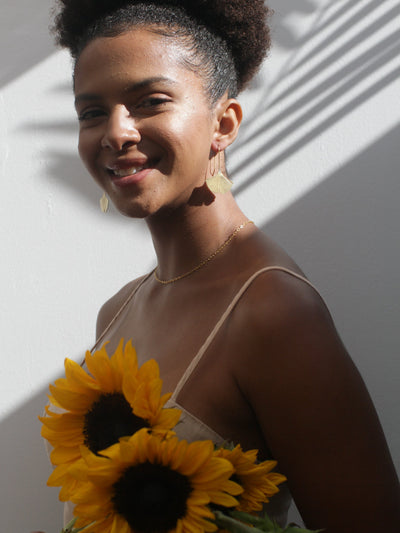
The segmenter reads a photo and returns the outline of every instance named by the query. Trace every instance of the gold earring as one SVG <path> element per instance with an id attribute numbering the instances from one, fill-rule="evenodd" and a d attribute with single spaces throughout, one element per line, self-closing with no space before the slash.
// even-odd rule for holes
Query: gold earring
<path id="1" fill-rule="evenodd" d="M 218 148 L 218 172 L 215 171 L 215 157 L 214 160 L 214 168 L 211 172 L 211 160 L 210 163 L 210 172 L 211 176 L 206 179 L 206 184 L 210 191 L 214 194 L 223 194 L 228 192 L 231 188 L 233 184 L 232 181 L 227 178 L 222 171 L 221 164 L 221 152 Z"/>
<path id="2" fill-rule="evenodd" d="M 105 193 L 104 192 L 100 200 L 100 208 L 103 213 L 105 213 L 108 211 L 108 207 L 109 203 L 108 199 Z"/>

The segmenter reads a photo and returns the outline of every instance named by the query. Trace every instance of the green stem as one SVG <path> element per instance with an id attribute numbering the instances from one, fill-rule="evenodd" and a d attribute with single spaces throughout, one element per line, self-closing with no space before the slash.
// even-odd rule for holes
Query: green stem
<path id="1" fill-rule="evenodd" d="M 284 529 L 266 515 L 262 516 L 255 516 L 245 513 L 234 511 L 230 511 L 228 515 L 223 512 L 218 510 L 214 511 L 215 516 L 215 522 L 218 527 L 225 529 L 233 533 L 318 533 L 324 530 L 312 531 L 308 529 L 304 529 L 289 525 Z"/>
<path id="2" fill-rule="evenodd" d="M 76 517 L 75 516 L 61 531 L 61 533 L 78 533 L 84 530 L 88 526 L 86 526 L 79 528 L 74 528 L 74 526 L 78 518 Z"/>
<path id="3" fill-rule="evenodd" d="M 217 526 L 221 528 L 226 529 L 232 533 L 256 533 L 254 527 L 249 526 L 235 519 L 230 517 L 219 511 L 214 511 L 215 517 L 215 522 Z"/>

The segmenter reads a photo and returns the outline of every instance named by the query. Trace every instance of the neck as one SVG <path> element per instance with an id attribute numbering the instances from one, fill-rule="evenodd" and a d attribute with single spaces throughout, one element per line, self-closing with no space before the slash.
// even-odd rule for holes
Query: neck
<path id="1" fill-rule="evenodd" d="M 157 270 L 158 276 L 162 279 L 171 279 L 190 271 L 216 251 L 246 218 L 237 205 L 230 193 L 222 196 L 218 195 L 210 205 L 194 206 L 180 208 L 170 212 L 156 215 L 146 220 L 151 233 L 157 257 L 158 266 Z"/>

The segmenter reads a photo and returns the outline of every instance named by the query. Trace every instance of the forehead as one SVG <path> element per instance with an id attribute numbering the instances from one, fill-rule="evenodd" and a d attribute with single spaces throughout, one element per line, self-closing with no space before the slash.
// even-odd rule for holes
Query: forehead
<path id="1" fill-rule="evenodd" d="M 199 75 L 184 66 L 184 59 L 187 52 L 179 40 L 166 37 L 152 32 L 146 29 L 135 29 L 114 37 L 99 37 L 88 43 L 81 53 L 76 64 L 74 76 L 74 84 L 75 92 L 85 91 L 87 88 L 104 84 L 105 79 L 109 82 L 130 82 L 150 78 L 167 78 L 186 85 L 203 87 L 203 80 Z"/>

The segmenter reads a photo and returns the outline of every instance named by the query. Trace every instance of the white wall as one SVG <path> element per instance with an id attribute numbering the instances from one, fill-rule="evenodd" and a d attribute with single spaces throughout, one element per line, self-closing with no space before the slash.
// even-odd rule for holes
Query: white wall
<path id="1" fill-rule="evenodd" d="M 296 259 L 322 291 L 343 338 L 367 384 L 376 405 L 398 470 L 400 470 L 399 397 L 400 256 L 399 171 L 400 122 L 399 91 L 400 5 L 398 0 L 338 0 L 271 0 L 276 12 L 273 20 L 274 48 L 260 76 L 242 98 L 246 116 L 240 139 L 229 155 L 238 201 L 252 219 L 278 240 Z M 45 403 L 48 383 L 61 374 L 65 355 L 78 360 L 93 341 L 96 312 L 102 302 L 124 283 L 155 265 L 150 240 L 144 224 L 121 217 L 113 209 L 106 217 L 98 210 L 99 191 L 86 175 L 76 155 L 76 125 L 70 89 L 70 60 L 65 52 L 55 51 L 47 31 L 50 0 L 2 0 L 0 27 L 0 184 L 1 284 L 0 451 L 1 493 L 0 502 L 1 532 L 25 533 L 38 528 L 53 533 L 61 528 L 61 512 L 56 490 L 45 487 L 49 469 L 39 434 L 40 425 L 36 418 Z"/>

